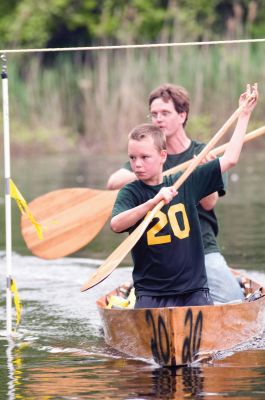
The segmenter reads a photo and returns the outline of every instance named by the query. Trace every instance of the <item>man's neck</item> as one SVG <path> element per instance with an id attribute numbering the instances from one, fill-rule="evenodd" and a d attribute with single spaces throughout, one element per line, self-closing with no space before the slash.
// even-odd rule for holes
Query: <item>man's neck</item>
<path id="1" fill-rule="evenodd" d="M 178 154 L 183 152 L 187 150 L 189 147 L 191 143 L 191 139 L 189 138 L 188 137 L 184 129 L 183 128 L 177 132 L 176 133 L 176 134 L 169 137 L 167 137 L 167 153 L 170 154 Z"/>

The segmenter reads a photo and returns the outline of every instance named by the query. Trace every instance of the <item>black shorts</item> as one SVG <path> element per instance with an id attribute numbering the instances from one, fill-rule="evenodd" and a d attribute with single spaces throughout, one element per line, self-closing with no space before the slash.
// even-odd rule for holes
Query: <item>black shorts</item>
<path id="1" fill-rule="evenodd" d="M 202 289 L 196 291 L 182 294 L 165 296 L 155 296 L 137 295 L 136 298 L 135 308 L 156 308 L 171 307 L 192 306 L 196 306 L 213 305 L 213 301 L 209 293 L 209 289 Z"/>

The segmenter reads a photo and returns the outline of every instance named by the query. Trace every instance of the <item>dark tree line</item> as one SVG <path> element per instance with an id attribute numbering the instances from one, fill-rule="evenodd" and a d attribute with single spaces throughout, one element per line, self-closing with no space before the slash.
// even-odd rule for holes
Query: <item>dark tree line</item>
<path id="1" fill-rule="evenodd" d="M 12 48 L 53 47 L 86 46 L 94 44 L 126 44 L 159 42 L 211 40 L 225 38 L 241 38 L 245 37 L 260 38 L 265 37 L 265 0 L 131 0 L 48 0 L 44 1 L 30 0 L 1 0 L 0 5 L 0 31 L 2 48 Z"/>

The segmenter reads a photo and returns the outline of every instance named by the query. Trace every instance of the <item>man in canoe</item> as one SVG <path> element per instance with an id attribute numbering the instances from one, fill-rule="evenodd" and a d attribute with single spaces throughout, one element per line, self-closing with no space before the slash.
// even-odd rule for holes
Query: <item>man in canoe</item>
<path id="1" fill-rule="evenodd" d="M 256 104 L 258 95 L 256 84 L 252 88 L 252 96 L 245 105 L 241 112 L 233 135 L 223 156 L 219 158 L 206 163 L 197 168 L 180 188 L 177 193 L 173 185 L 180 174 L 171 175 L 163 178 L 163 166 L 167 159 L 167 154 L 165 136 L 160 127 L 150 124 L 145 124 L 138 126 L 129 134 L 128 151 L 131 167 L 137 179 L 120 190 L 113 209 L 111 227 L 116 232 L 132 232 L 150 210 L 162 200 L 166 203 L 154 219 L 132 250 L 132 255 L 134 264 L 133 277 L 136 294 L 136 308 L 153 308 L 173 306 L 183 306 L 208 305 L 213 303 L 208 287 L 201 230 L 196 204 L 204 198 L 224 188 L 222 174 L 234 166 L 238 161 L 250 115 Z M 246 92 L 239 97 L 241 105 L 251 90 L 248 84 Z M 186 119 L 186 112 L 178 112 L 180 122 L 184 123 Z M 163 111 L 174 112 L 174 109 Z M 155 113 L 152 107 L 150 112 Z"/>
<path id="2" fill-rule="evenodd" d="M 191 159 L 205 147 L 205 144 L 190 139 L 187 135 L 185 129 L 189 114 L 190 101 L 188 92 L 183 87 L 171 84 L 164 84 L 153 90 L 149 96 L 149 106 L 151 121 L 155 126 L 159 126 L 166 136 L 167 152 L 167 158 L 163 166 L 164 171 Z M 198 207 L 198 211 L 203 240 L 207 278 L 211 296 L 215 302 L 227 302 L 244 298 L 238 282 L 232 274 L 224 258 L 220 252 L 216 239 L 218 232 L 218 224 L 214 209 L 219 197 L 225 194 L 225 190 L 223 189 L 200 200 Z M 107 184 L 107 189 L 118 189 L 137 178 L 133 172 L 128 161 L 123 167 L 111 175 Z"/>

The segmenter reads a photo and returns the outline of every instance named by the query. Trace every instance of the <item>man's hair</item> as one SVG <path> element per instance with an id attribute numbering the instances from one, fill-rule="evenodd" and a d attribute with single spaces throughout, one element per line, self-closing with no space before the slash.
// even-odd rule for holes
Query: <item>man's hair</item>
<path id="1" fill-rule="evenodd" d="M 189 95 L 188 91 L 183 87 L 173 84 L 166 83 L 159 86 L 150 93 L 149 98 L 149 109 L 154 99 L 161 98 L 165 102 L 172 100 L 175 110 L 179 113 L 186 112 L 186 119 L 183 124 L 184 127 L 188 119 L 190 102 Z"/>
<path id="2" fill-rule="evenodd" d="M 142 124 L 137 126 L 129 133 L 128 138 L 132 140 L 141 141 L 149 137 L 153 138 L 154 144 L 158 151 L 166 150 L 166 139 L 164 134 L 160 128 L 154 125 L 146 123 L 147 124 Z"/>

